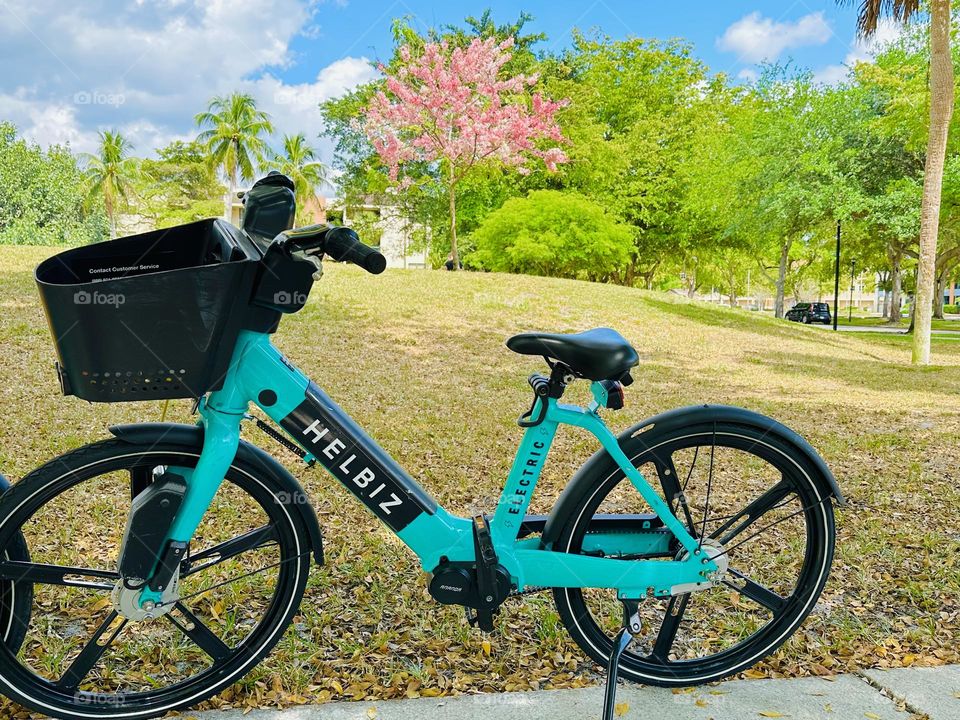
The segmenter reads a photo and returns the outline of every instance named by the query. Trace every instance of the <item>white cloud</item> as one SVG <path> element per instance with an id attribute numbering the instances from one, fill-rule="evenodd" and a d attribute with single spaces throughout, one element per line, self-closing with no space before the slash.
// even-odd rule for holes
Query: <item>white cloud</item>
<path id="1" fill-rule="evenodd" d="M 826 85 L 836 85 L 847 79 L 851 70 L 859 62 L 872 62 L 878 53 L 898 38 L 903 31 L 903 26 L 889 18 L 883 18 L 878 24 L 876 32 L 868 38 L 856 38 L 851 44 L 851 49 L 846 55 L 843 63 L 823 67 L 814 74 L 814 81 Z"/>
<path id="2" fill-rule="evenodd" d="M 814 73 L 813 80 L 816 83 L 826 85 L 838 85 L 847 79 L 850 68 L 844 64 L 835 64 L 823 67 Z"/>
<path id="3" fill-rule="evenodd" d="M 90 0 L 69 5 L 56 0 L 3 0 L 0 4 L 0 67 L 0 119 L 14 121 L 28 137 L 42 144 L 69 142 L 77 151 L 95 147 L 97 130 L 116 127 L 129 136 L 139 154 L 146 154 L 174 139 L 196 136 L 193 116 L 204 109 L 211 96 L 240 90 L 252 93 L 282 132 L 304 132 L 313 142 L 321 124 L 317 104 L 375 76 L 375 71 L 365 58 L 346 57 L 317 70 L 315 82 L 286 85 L 282 80 L 283 70 L 307 61 L 289 50 L 296 37 L 316 31 L 316 0 L 272 0 L 267 11 L 262 0 L 168 0 L 120 5 L 113 0 Z"/>
<path id="4" fill-rule="evenodd" d="M 257 80 L 244 83 L 241 88 L 249 92 L 257 98 L 259 107 L 270 114 L 279 133 L 303 132 L 309 139 L 315 137 L 323 127 L 318 105 L 322 102 L 338 96 L 350 89 L 378 77 L 378 73 L 367 58 L 346 57 L 338 60 L 321 69 L 313 83 L 286 84 L 274 76 L 269 74 Z"/>
<path id="5" fill-rule="evenodd" d="M 722 36 L 717 39 L 717 47 L 721 50 L 736 53 L 739 60 L 753 63 L 776 60 L 784 50 L 826 43 L 831 36 L 832 31 L 822 11 L 818 11 L 804 16 L 794 22 L 780 22 L 764 17 L 758 12 L 750 13 L 728 27 Z"/>
<path id="6" fill-rule="evenodd" d="M 753 68 L 744 68 L 740 70 L 737 76 L 738 78 L 743 80 L 748 83 L 752 83 L 756 81 L 759 77 L 759 71 Z"/>

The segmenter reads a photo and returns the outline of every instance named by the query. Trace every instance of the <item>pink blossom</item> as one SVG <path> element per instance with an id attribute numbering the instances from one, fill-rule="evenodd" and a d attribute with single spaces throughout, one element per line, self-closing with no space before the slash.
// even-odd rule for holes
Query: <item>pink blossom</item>
<path id="1" fill-rule="evenodd" d="M 451 171 L 450 181 L 454 183 L 474 164 L 496 162 L 528 173 L 527 160 L 538 157 L 551 172 L 568 159 L 565 153 L 555 145 L 566 141 L 555 118 L 556 112 L 567 104 L 534 94 L 525 102 L 525 90 L 537 82 L 537 75 L 502 76 L 504 65 L 509 61 L 514 41 L 476 38 L 466 47 L 450 48 L 446 42 L 426 44 L 417 57 L 407 45 L 399 50 L 400 66 L 391 74 L 381 66 L 381 70 L 387 74 L 385 89 L 374 96 L 367 107 L 364 128 L 375 150 L 388 168 L 391 180 L 396 183 L 405 163 L 446 161 Z"/>

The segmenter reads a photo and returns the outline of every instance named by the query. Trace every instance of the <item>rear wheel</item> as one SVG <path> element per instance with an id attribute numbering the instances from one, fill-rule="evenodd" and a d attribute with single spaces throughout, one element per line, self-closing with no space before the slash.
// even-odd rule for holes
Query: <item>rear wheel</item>
<path id="1" fill-rule="evenodd" d="M 306 583 L 311 558 L 307 534 L 283 487 L 240 461 L 234 462 L 196 534 L 181 568 L 178 593 L 155 619 L 134 619 L 115 567 L 131 501 L 163 468 L 194 468 L 200 449 L 166 444 L 140 447 L 112 439 L 70 452 L 31 473 L 0 499 L 0 544 L 22 531 L 32 555 L 28 563 L 0 562 L 0 579 L 33 586 L 33 614 L 19 652 L 0 647 L 0 692 L 36 711 L 63 718 L 146 718 L 194 705 L 240 679 L 274 646 L 297 611 Z"/>
<path id="2" fill-rule="evenodd" d="M 720 585 L 667 599 L 644 599 L 639 607 L 643 628 L 621 660 L 621 675 L 637 682 L 665 686 L 686 686 L 710 682 L 751 667 L 787 640 L 811 611 L 827 579 L 834 547 L 834 519 L 830 497 L 821 493 L 805 455 L 797 448 L 754 427 L 722 422 L 658 431 L 656 426 L 621 443 L 625 452 L 653 486 L 659 485 L 666 500 L 694 537 L 703 538 L 704 545 L 721 546 L 730 566 Z M 622 608 L 615 591 L 585 588 L 557 588 L 553 591 L 561 619 L 575 641 L 594 661 L 605 665 L 612 648 L 612 638 L 622 624 Z M 554 549 L 569 553 L 581 552 L 594 515 L 651 512 L 613 460 L 598 465 L 583 497 L 568 515 Z M 636 561 L 658 561 L 637 555 Z"/>

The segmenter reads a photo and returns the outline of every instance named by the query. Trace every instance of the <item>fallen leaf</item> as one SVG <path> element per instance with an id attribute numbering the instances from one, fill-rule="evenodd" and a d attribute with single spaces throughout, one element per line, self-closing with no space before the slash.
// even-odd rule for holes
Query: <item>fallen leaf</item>
<path id="1" fill-rule="evenodd" d="M 367 709 L 366 713 L 367 717 L 371 720 L 375 720 L 377 716 L 377 711 L 375 706 L 372 706 Z"/>
<path id="2" fill-rule="evenodd" d="M 776 711 L 760 711 L 758 714 L 763 717 L 770 718 L 782 718 L 788 716 Z"/>
<path id="3" fill-rule="evenodd" d="M 614 709 L 614 713 L 616 717 L 620 717 L 624 716 L 627 712 L 629 708 L 629 703 L 616 703 Z"/>

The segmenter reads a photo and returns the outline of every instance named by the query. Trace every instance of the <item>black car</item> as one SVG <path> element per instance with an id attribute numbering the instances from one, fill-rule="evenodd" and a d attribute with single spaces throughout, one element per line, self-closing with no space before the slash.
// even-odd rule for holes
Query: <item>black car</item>
<path id="1" fill-rule="evenodd" d="M 829 305 L 825 303 L 816 302 L 818 303 L 797 303 L 788 311 L 785 316 L 787 320 L 807 324 L 814 323 L 831 324 L 832 320 Z"/>

